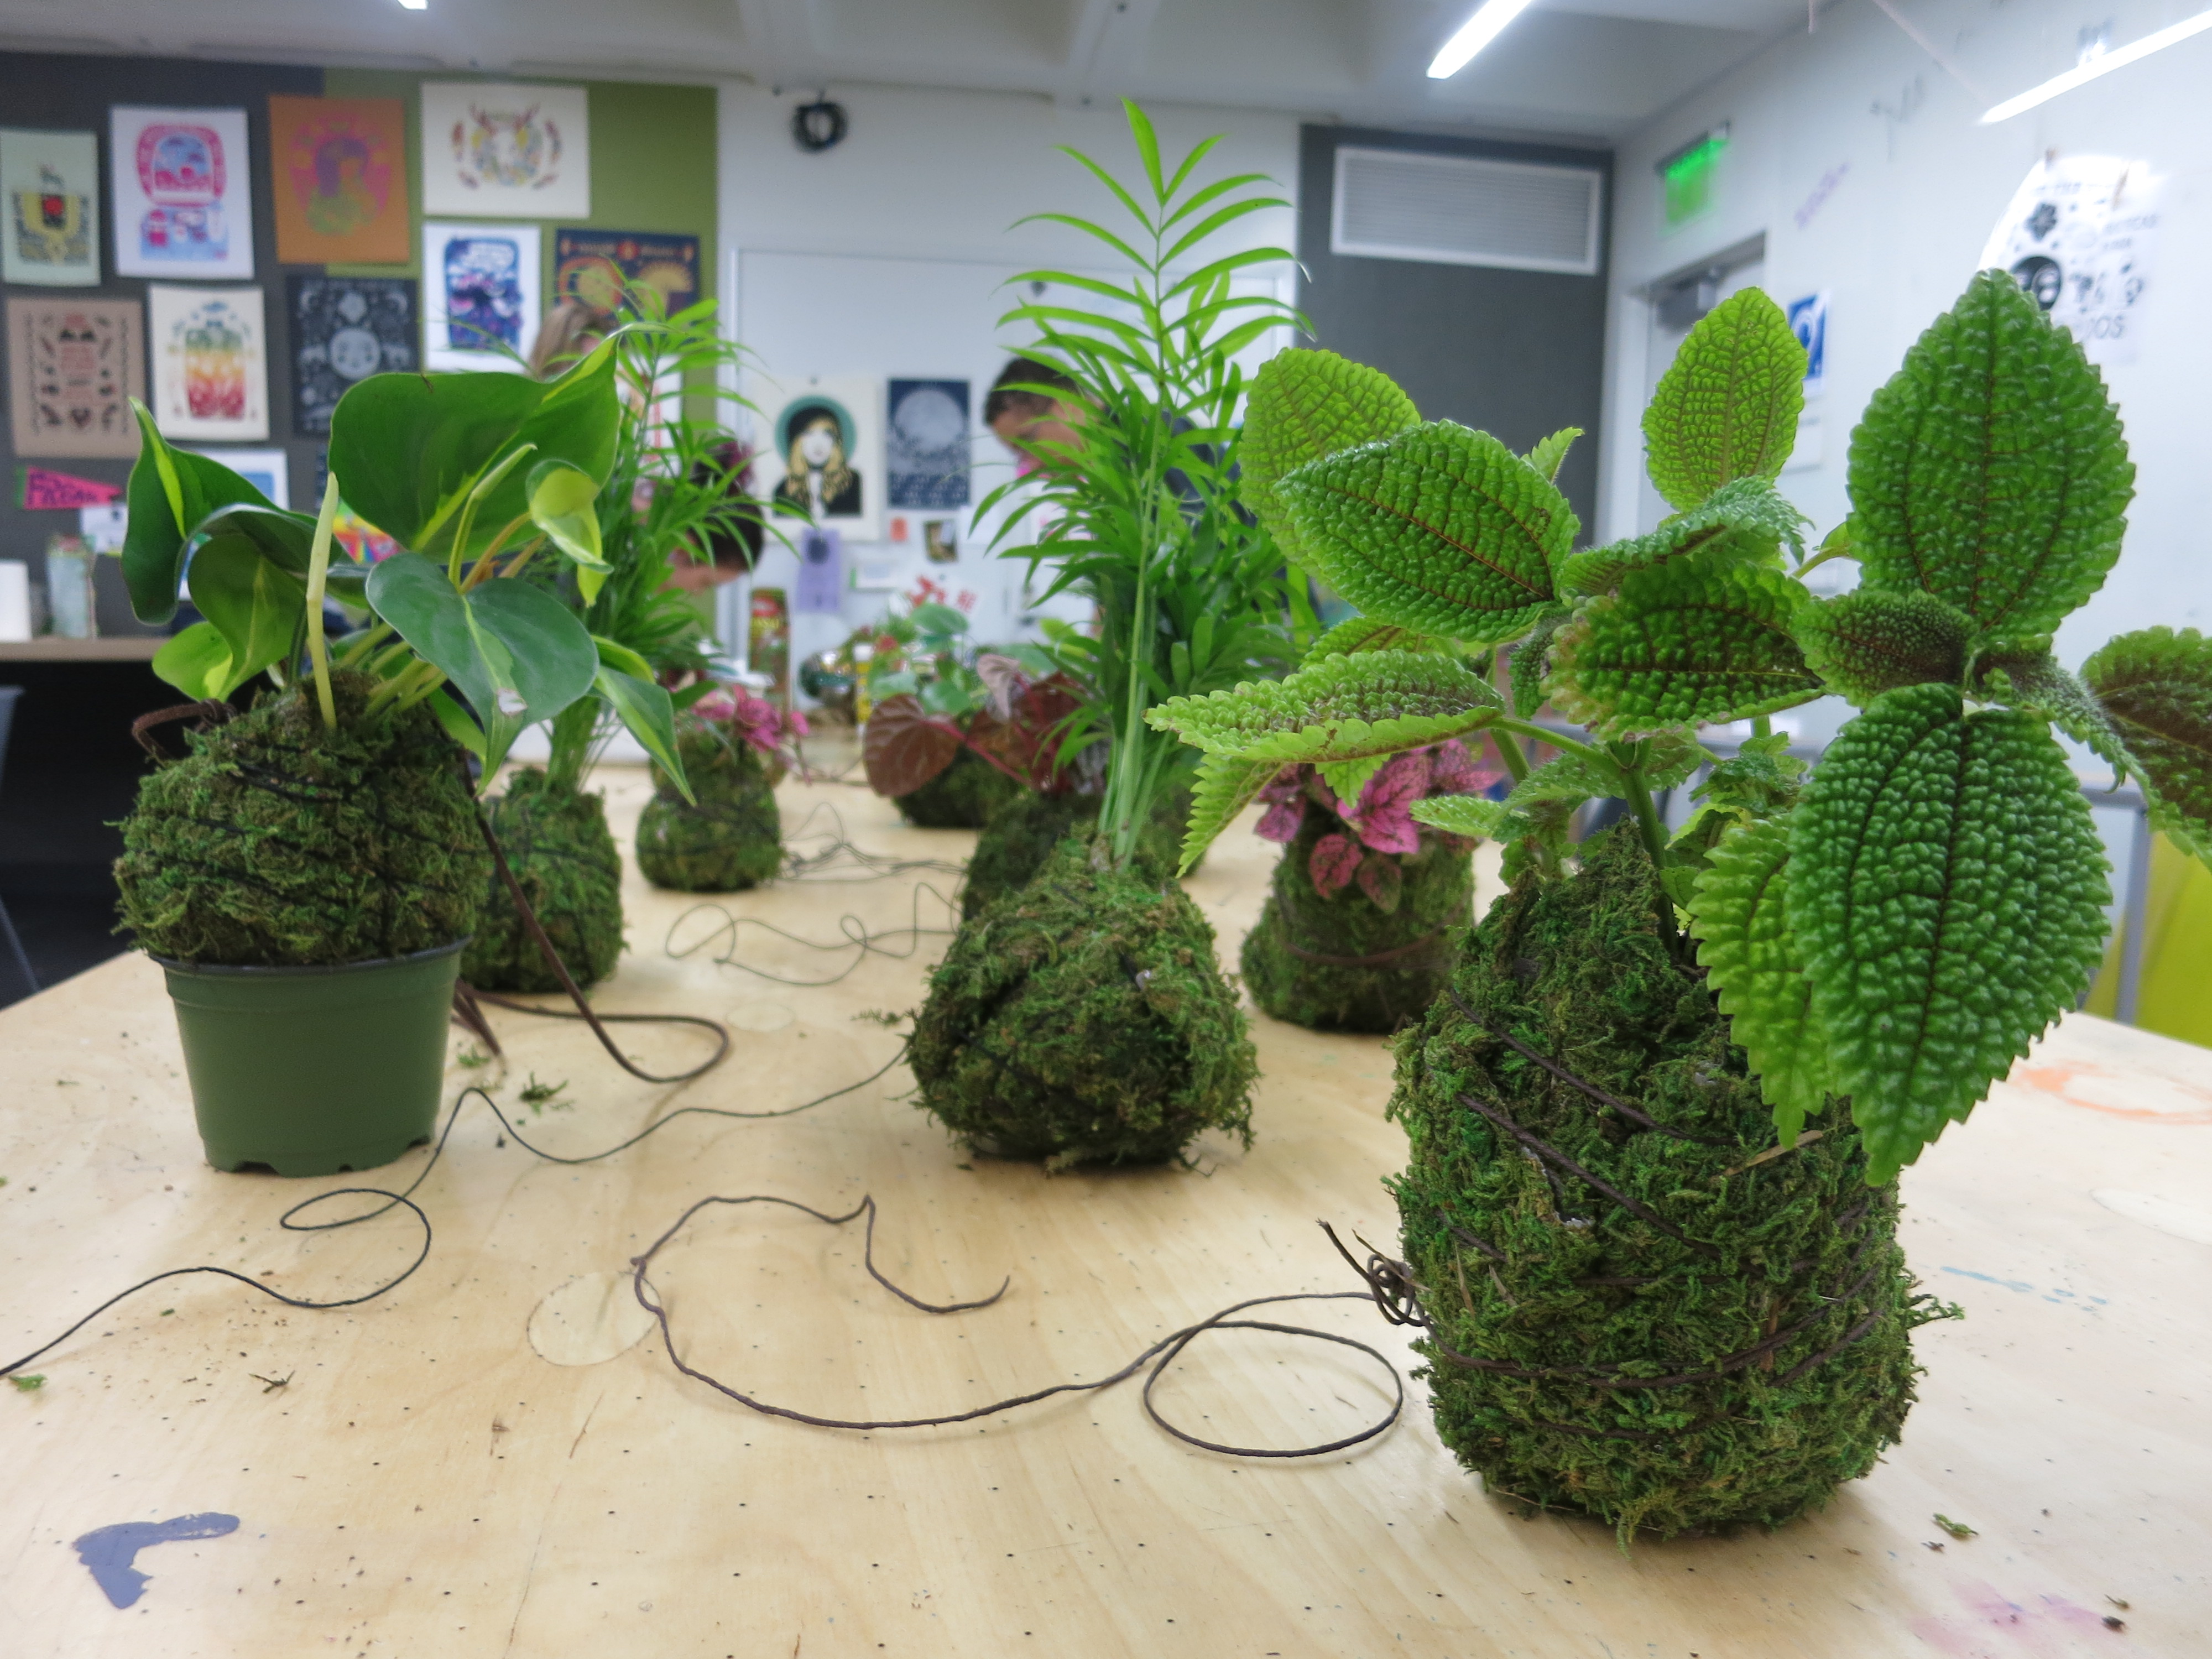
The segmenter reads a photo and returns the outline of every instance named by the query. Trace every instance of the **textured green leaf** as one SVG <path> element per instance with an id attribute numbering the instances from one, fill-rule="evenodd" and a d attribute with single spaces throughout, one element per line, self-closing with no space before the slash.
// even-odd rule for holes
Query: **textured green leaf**
<path id="1" fill-rule="evenodd" d="M 1377 652 L 1330 658 L 1277 682 L 1249 683 L 1202 697 L 1176 697 L 1146 712 L 1146 721 L 1207 753 L 1256 761 L 1330 763 L 1390 754 L 1481 729 L 1494 721 L 1503 704 L 1496 690 L 1455 658 L 1429 653 Z"/>
<path id="2" fill-rule="evenodd" d="M 1778 813 L 1795 803 L 1806 762 L 1786 752 L 1790 740 L 1787 733 L 1779 732 L 1745 739 L 1734 756 L 1716 763 L 1694 796 L 1713 806 L 1765 815 Z"/>
<path id="3" fill-rule="evenodd" d="M 1643 421 L 1650 477 L 1662 495 L 1679 510 L 1691 507 L 1733 479 L 1777 477 L 1795 445 L 1808 359 L 1781 309 L 1761 290 L 1747 288 L 1721 302 L 1691 331 L 1657 388 Z"/>
<path id="4" fill-rule="evenodd" d="M 1577 805 L 1589 799 L 1621 796 L 1626 787 L 1623 773 L 1609 760 L 1595 753 L 1587 756 L 1569 751 L 1536 767 L 1509 793 L 1504 805 L 1516 811 L 1545 800 L 1563 800 Z"/>
<path id="5" fill-rule="evenodd" d="M 1385 439 L 1417 423 L 1420 416 L 1412 400 L 1383 373 L 1323 350 L 1288 348 L 1261 366 L 1252 384 L 1239 453 L 1241 497 L 1295 561 L 1309 559 L 1275 488 L 1282 477 L 1300 466 L 1348 448 Z"/>
<path id="6" fill-rule="evenodd" d="M 1709 562 L 1694 557 L 1632 572 L 1618 594 L 1593 600 L 1553 641 L 1546 691 L 1564 715 L 1614 738 L 1676 726 L 1737 720 L 1793 706 L 1820 695 L 1821 684 L 1808 667 L 1790 631 L 1795 613 L 1806 598 L 1802 586 L 1778 571 L 1755 565 Z"/>
<path id="7" fill-rule="evenodd" d="M 1413 651 L 1449 651 L 1449 642 L 1372 618 L 1357 616 L 1330 628 L 1310 647 L 1299 666 L 1309 666 L 1327 657 L 1381 650 Z"/>
<path id="8" fill-rule="evenodd" d="M 1914 684 L 1960 684 L 1974 628 L 1970 617 L 1934 596 L 1914 590 L 1899 593 L 1861 588 L 1832 599 L 1807 604 L 1796 617 L 1796 635 L 1809 666 L 1837 693 L 1862 707 L 1885 691 Z"/>
<path id="9" fill-rule="evenodd" d="M 1731 481 L 1693 508 L 1673 517 L 1651 534 L 1572 555 L 1559 569 L 1560 588 L 1589 595 L 1613 590 L 1629 571 L 1700 553 L 1717 562 L 1730 558 L 1771 561 L 1785 543 L 1802 555 L 1806 518 L 1762 477 Z"/>
<path id="10" fill-rule="evenodd" d="M 1583 434 L 1583 428 L 1570 426 L 1553 433 L 1539 442 L 1529 453 L 1526 459 L 1529 465 L 1548 482 L 1556 483 L 1559 471 L 1574 442 Z"/>
<path id="11" fill-rule="evenodd" d="M 1411 805 L 1410 814 L 1416 821 L 1446 832 L 1474 840 L 1503 838 L 1516 822 L 1526 822 L 1504 803 L 1480 797 L 1462 794 L 1427 797 Z"/>
<path id="12" fill-rule="evenodd" d="M 1535 714 L 1544 703 L 1543 680 L 1549 671 L 1551 646 L 1558 632 L 1573 616 L 1570 608 L 1562 605 L 1554 606 L 1541 615 L 1527 635 L 1512 646 L 1509 658 L 1512 714 L 1525 720 Z"/>
<path id="13" fill-rule="evenodd" d="M 2152 824 L 2212 865 L 2212 641 L 2193 629 L 2179 631 L 2160 627 L 2117 636 L 2088 659 L 2081 675 L 2149 785 Z"/>
<path id="14" fill-rule="evenodd" d="M 1951 1121 L 1961 1121 L 2032 1042 L 2080 996 L 2101 959 L 2108 892 L 2100 842 L 2064 756 L 2040 720 L 2002 708 L 1966 714 L 1957 688 L 1919 684 L 1886 693 L 1842 731 L 1815 770 L 1792 817 L 1788 921 L 1814 983 L 1816 1011 L 1831 1039 L 1837 1093 L 1848 1094 L 1869 1157 L 1869 1180 L 1887 1182 Z"/>
<path id="15" fill-rule="evenodd" d="M 1978 273 L 1954 309 L 1936 319 L 1911 349 L 1897 374 L 1875 395 L 1851 439 L 1849 464 L 1854 546 L 1869 589 L 1927 591 L 1966 612 L 1985 634 L 2045 634 L 2098 589 L 2119 551 L 2134 478 L 2117 410 L 2079 346 L 2001 270 Z"/>
<path id="16" fill-rule="evenodd" d="M 1701 942 L 1698 956 L 1722 1012 L 1731 1019 L 1730 1039 L 1743 1048 L 1775 1119 L 1778 1145 L 1794 1146 L 1807 1115 L 1820 1111 L 1833 1082 L 1828 1038 L 1814 1008 L 1813 983 L 1788 922 L 1787 901 L 1791 832 L 1788 820 L 1777 817 L 1735 830 L 1718 842 L 1709 866 L 1696 877 L 1692 931 Z"/>
<path id="17" fill-rule="evenodd" d="M 1352 761 L 1327 763 L 1317 768 L 1322 781 L 1339 799 L 1349 805 L 1355 805 L 1366 784 L 1391 758 L 1388 754 L 1378 754 Z"/>
<path id="18" fill-rule="evenodd" d="M 1302 467 L 1282 479 L 1277 488 L 1314 565 L 1326 580 L 1368 616 L 1418 630 L 1486 646 L 1519 637 L 1553 599 L 1552 568 L 1570 551 L 1579 525 L 1563 495 L 1492 436 L 1449 422 L 1433 422 Z"/>
<path id="19" fill-rule="evenodd" d="M 2080 679 L 2063 668 L 2052 655 L 2050 636 L 1987 643 L 1975 653 L 1969 682 L 1972 697 L 2043 716 L 2111 764 L 2118 775 L 2142 777 L 2142 769 L 2100 704 Z"/>
<path id="20" fill-rule="evenodd" d="M 1223 830 L 1248 805 L 1281 769 L 1279 762 L 1253 762 L 1209 753 L 1201 759 L 1194 780 L 1191 812 L 1182 845 L 1179 874 L 1188 872 Z"/>

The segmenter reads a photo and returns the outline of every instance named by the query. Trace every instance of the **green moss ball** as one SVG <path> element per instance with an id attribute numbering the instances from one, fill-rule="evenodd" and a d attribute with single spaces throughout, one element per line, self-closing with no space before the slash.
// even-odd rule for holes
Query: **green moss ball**
<path id="1" fill-rule="evenodd" d="M 678 754 L 696 799 L 687 803 L 670 776 L 654 766 L 655 794 L 641 816 L 635 840 L 641 872 L 655 885 L 681 891 L 723 892 L 746 890 L 775 878 L 783 866 L 781 821 L 774 791 L 781 769 L 750 744 L 706 722 L 689 721 L 678 728 Z"/>
<path id="2" fill-rule="evenodd" d="M 580 986 L 592 984 L 611 974 L 623 944 L 620 858 L 608 825 L 603 796 L 553 783 L 544 772 L 532 769 L 516 771 L 487 809 L 507 863 L 567 970 Z M 463 959 L 461 976 L 480 989 L 547 994 L 562 989 L 495 870 L 487 883 L 478 929 Z"/>
<path id="3" fill-rule="evenodd" d="M 1065 836 L 1095 830 L 1099 802 L 1097 796 L 1073 793 L 1048 796 L 1024 788 L 1003 806 L 980 834 L 968 865 L 962 896 L 963 919 L 971 919 L 991 903 L 1027 885 Z M 1170 796 L 1157 808 L 1139 843 L 1136 859 L 1142 868 L 1166 880 L 1175 877 L 1183 825 L 1189 810 L 1188 794 Z"/>
<path id="4" fill-rule="evenodd" d="M 1023 785 L 963 745 L 950 765 L 918 789 L 892 799 L 895 805 L 908 823 L 921 828 L 979 830 L 986 826 L 1006 803 L 1026 792 Z"/>

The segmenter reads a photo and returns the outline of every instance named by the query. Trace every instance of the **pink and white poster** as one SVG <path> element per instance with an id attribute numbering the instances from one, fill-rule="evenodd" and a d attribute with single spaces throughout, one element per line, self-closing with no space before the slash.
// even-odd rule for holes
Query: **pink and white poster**
<path id="1" fill-rule="evenodd" d="M 118 275 L 170 278 L 250 278 L 254 270 L 251 175 L 246 116 L 244 109 L 164 109 L 118 106 L 111 111 L 114 268 Z"/>
<path id="2" fill-rule="evenodd" d="M 169 440 L 263 441 L 269 437 L 263 291 L 254 287 L 199 289 L 153 285 L 148 290 L 154 412 L 158 429 Z"/>

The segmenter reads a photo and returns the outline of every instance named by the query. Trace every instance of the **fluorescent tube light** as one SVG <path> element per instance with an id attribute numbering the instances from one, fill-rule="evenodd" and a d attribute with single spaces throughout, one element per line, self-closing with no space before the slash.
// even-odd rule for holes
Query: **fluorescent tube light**
<path id="1" fill-rule="evenodd" d="M 1444 79 L 1455 75 L 1490 44 L 1528 6 L 1532 0 L 1487 0 L 1440 49 L 1427 70 L 1428 78 Z"/>
<path id="2" fill-rule="evenodd" d="M 2126 45 L 2093 56 L 2073 69 L 1993 107 L 1980 118 L 1983 125 L 2002 122 L 2099 77 L 2212 27 L 2211 9 Z"/>
<path id="3" fill-rule="evenodd" d="M 403 9 L 419 11 L 427 10 L 428 0 L 399 0 L 399 3 Z"/>

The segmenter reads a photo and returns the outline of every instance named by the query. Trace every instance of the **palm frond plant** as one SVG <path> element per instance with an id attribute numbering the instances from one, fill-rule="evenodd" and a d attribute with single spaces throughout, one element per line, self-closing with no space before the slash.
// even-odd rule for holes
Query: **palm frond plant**
<path id="1" fill-rule="evenodd" d="M 1412 1142 L 1397 1193 L 1407 1261 L 1369 1267 L 1400 1279 L 1419 1311 L 1441 1437 L 1498 1492 L 1658 1533 L 1790 1519 L 1868 1470 L 1899 1435 L 1913 1394 L 1909 1329 L 1943 1311 L 1915 1291 L 1896 1238 L 1899 1171 L 1973 1105 L 2089 982 L 2104 936 L 2105 860 L 2055 726 L 2143 786 L 2155 823 L 2201 854 L 2212 848 L 2212 643 L 2159 628 L 2119 637 L 2070 674 L 2051 655 L 2052 630 L 2100 586 L 2118 554 L 2133 479 L 2118 415 L 2082 352 L 2000 272 L 1985 272 L 1928 329 L 1867 410 L 1850 447 L 1850 519 L 1807 556 L 1800 518 L 1772 486 L 1793 442 L 1805 360 L 1777 307 L 1754 289 L 1726 301 L 1693 330 L 1644 418 L 1650 475 L 1676 513 L 1652 534 L 1583 552 L 1545 456 L 1517 457 L 1488 434 L 1437 422 L 1305 459 L 1274 485 L 1309 557 L 1363 611 L 1286 681 L 1167 703 L 1152 717 L 1205 752 L 1194 849 L 1285 762 L 1348 768 L 1443 738 L 1494 734 L 1521 781 L 1505 801 L 1429 800 L 1416 817 L 1510 841 L 1514 886 L 1467 938 L 1454 981 L 1400 1046 L 1393 1112 Z M 1832 691 L 1858 708 L 1808 779 L 1764 724 L 1772 713 Z M 1741 720 L 1760 733 L 1711 770 L 1700 811 L 1669 838 L 1653 798 L 1706 763 L 1699 728 Z M 1388 399 L 1374 372 L 1306 353 L 1279 371 L 1328 408 Z M 1632 819 L 1569 856 L 1562 812 L 1600 795 L 1626 799 Z M 1831 556 L 1858 562 L 1856 591 L 1817 599 L 1801 579 Z M 1513 692 L 1502 696 L 1461 653 L 1511 645 Z M 1565 739 L 1528 720 L 1540 697 L 1589 727 Z M 1541 737 L 1562 753 L 1530 770 L 1516 739 Z"/>
<path id="2" fill-rule="evenodd" d="M 1156 802 L 1182 771 L 1175 741 L 1146 726 L 1145 713 L 1161 699 L 1228 686 L 1285 660 L 1289 647 L 1282 557 L 1267 531 L 1240 511 L 1234 498 L 1246 385 L 1236 356 L 1292 315 L 1279 301 L 1234 291 L 1238 272 L 1290 259 L 1282 249 L 1255 248 L 1200 260 L 1206 244 L 1252 214 L 1284 205 L 1253 173 L 1199 180 L 1212 139 L 1170 167 L 1142 111 L 1125 106 L 1142 176 L 1130 186 L 1091 157 L 1067 151 L 1127 214 L 1118 230 L 1068 213 L 1035 216 L 1075 229 L 1106 247 L 1127 274 L 1120 281 L 1045 270 L 1017 276 L 1091 303 L 1024 303 L 1004 319 L 1038 331 L 1027 355 L 1063 369 L 1079 389 L 1072 441 L 1038 443 L 1039 484 L 1012 504 L 1000 540 L 1005 552 L 1053 571 L 1046 592 L 1078 592 L 1097 602 L 1097 633 L 1051 629 L 1050 656 L 1082 691 L 1060 739 L 1066 761 L 1103 739 L 1109 749 L 1095 835 L 1065 840 L 1028 886 L 965 922 L 933 980 L 909 1050 L 924 1106 L 958 1135 L 1009 1155 L 1046 1159 L 1051 1165 L 1170 1159 L 1210 1127 L 1249 1136 L 1249 1094 L 1255 1064 L 1240 1012 L 1216 964 L 1212 929 L 1170 877 L 1137 856 Z M 986 498 L 979 514 L 1009 499 L 1011 486 Z"/>

